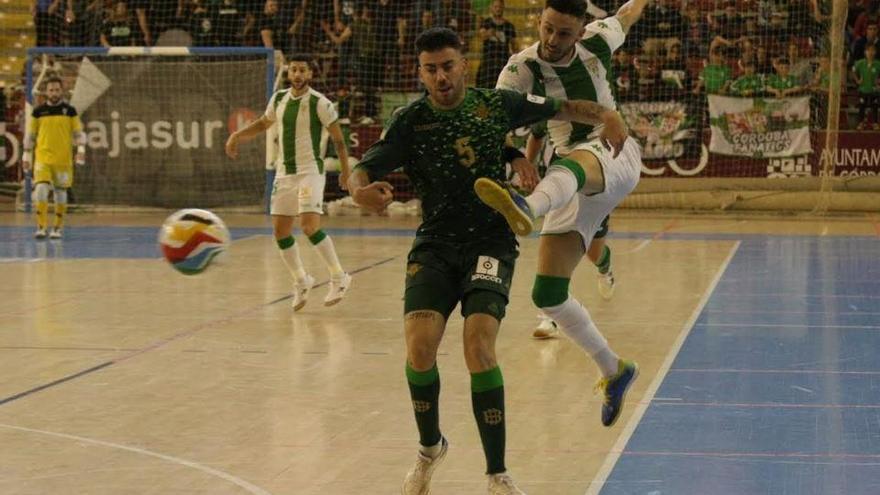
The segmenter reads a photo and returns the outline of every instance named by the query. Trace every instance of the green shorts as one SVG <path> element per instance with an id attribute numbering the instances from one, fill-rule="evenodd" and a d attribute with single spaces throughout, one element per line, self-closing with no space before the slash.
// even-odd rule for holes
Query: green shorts
<path id="1" fill-rule="evenodd" d="M 500 321 L 504 317 L 516 261 L 519 254 L 515 240 L 477 241 L 466 243 L 455 243 L 436 239 L 416 238 L 408 257 L 405 290 L 404 314 L 420 310 L 431 310 L 439 312 L 447 319 L 457 304 L 461 302 L 461 314 L 466 317 L 472 314 L 481 313 L 492 315 Z"/>

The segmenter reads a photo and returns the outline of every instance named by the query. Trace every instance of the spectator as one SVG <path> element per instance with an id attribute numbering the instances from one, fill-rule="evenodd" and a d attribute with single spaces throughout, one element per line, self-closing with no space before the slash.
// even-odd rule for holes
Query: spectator
<path id="1" fill-rule="evenodd" d="M 697 94 L 703 89 L 708 94 L 725 94 L 731 82 L 732 75 L 731 70 L 720 50 L 710 50 L 709 59 L 709 63 L 705 65 L 695 86 L 694 93 Z"/>
<path id="2" fill-rule="evenodd" d="M 637 93 L 639 101 L 655 101 L 661 98 L 660 89 L 661 89 L 659 76 L 658 61 L 647 57 L 639 57 L 636 62 L 636 67 L 638 75 L 637 84 Z"/>
<path id="3" fill-rule="evenodd" d="M 279 7 L 278 0 L 266 0 L 263 9 L 257 21 L 257 28 L 260 34 L 261 43 L 264 48 L 281 49 L 285 46 L 286 28 L 282 24 L 282 20 L 279 14 Z"/>
<path id="4" fill-rule="evenodd" d="M 728 41 L 733 42 L 737 41 L 743 34 L 743 26 L 744 22 L 741 16 L 737 13 L 736 2 L 730 1 L 726 6 L 722 15 L 710 15 L 710 24 L 712 31 Z"/>
<path id="5" fill-rule="evenodd" d="M 873 125 L 873 129 L 880 129 L 880 121 L 878 121 L 878 105 L 880 105 L 880 94 L 878 94 L 878 78 L 880 78 L 880 62 L 875 59 L 877 49 L 875 45 L 868 45 L 865 50 L 865 58 L 858 60 L 854 65 L 852 70 L 855 80 L 858 85 L 859 99 L 859 130 L 867 130 Z M 869 110 L 871 114 L 869 118 L 867 114 Z"/>
<path id="6" fill-rule="evenodd" d="M 226 46 L 230 47 L 239 46 L 243 44 L 246 13 L 239 0 L 221 0 L 216 8 L 215 27 L 216 44 L 219 46 Z"/>
<path id="7" fill-rule="evenodd" d="M 320 50 L 316 42 L 325 39 L 323 26 L 329 22 L 335 22 L 334 3 L 329 0 L 302 0 L 294 20 L 287 32 L 294 38 L 295 52 L 300 53 L 315 54 Z"/>
<path id="8" fill-rule="evenodd" d="M 133 46 L 135 41 L 134 34 L 131 28 L 131 22 L 125 1 L 117 1 L 113 7 L 113 11 L 105 22 L 102 28 L 100 38 L 101 45 L 105 47 L 122 46 Z"/>
<path id="9" fill-rule="evenodd" d="M 634 66 L 634 60 L 627 48 L 621 47 L 614 54 L 612 61 L 612 75 L 616 76 L 615 83 L 613 87 L 615 94 L 615 99 L 619 102 L 625 102 L 635 99 L 636 92 L 633 86 L 637 84 L 638 78 L 638 74 Z"/>
<path id="10" fill-rule="evenodd" d="M 461 39 L 466 52 L 473 34 L 472 29 L 472 15 L 469 6 L 468 0 L 441 0 L 439 8 L 435 15 L 436 24 L 441 27 L 447 27 L 457 32 Z"/>
<path id="11" fill-rule="evenodd" d="M 773 66 L 772 61 L 769 55 L 769 51 L 765 43 L 760 43 L 756 45 L 755 54 L 755 59 L 756 73 L 764 78 L 773 72 Z"/>
<path id="12" fill-rule="evenodd" d="M 775 62 L 776 73 L 767 77 L 765 87 L 766 91 L 777 98 L 782 98 L 797 94 L 803 89 L 798 83 L 794 76 L 790 72 L 790 61 L 786 58 L 781 58 Z"/>
<path id="13" fill-rule="evenodd" d="M 694 2 L 689 2 L 685 12 L 685 23 L 684 42 L 685 56 L 689 58 L 705 57 L 710 40 L 709 33 L 709 27 L 703 19 L 700 14 L 699 6 Z"/>
<path id="14" fill-rule="evenodd" d="M 182 12 L 183 0 L 131 0 L 131 6 L 134 10 L 138 31 L 138 36 L 145 46 L 153 46 L 156 40 L 164 31 L 179 27 Z"/>
<path id="15" fill-rule="evenodd" d="M 800 56 L 800 48 L 797 42 L 789 41 L 787 48 L 787 53 L 790 64 L 790 73 L 796 80 L 799 86 L 804 87 L 808 86 L 812 78 L 812 60 L 808 58 Z"/>
<path id="16" fill-rule="evenodd" d="M 62 7 L 62 0 L 31 0 L 30 8 L 34 23 L 36 34 L 36 46 L 54 46 L 58 39 L 58 35 L 60 31 L 60 11 Z"/>
<path id="17" fill-rule="evenodd" d="M 354 0 L 342 0 L 340 6 L 340 10 L 338 18 L 338 22 L 333 21 L 335 26 L 325 25 L 324 29 L 328 37 L 337 49 L 337 89 L 347 88 L 353 78 L 356 59 L 355 49 L 352 34 L 353 36 L 352 26 L 355 14 L 355 4 Z"/>
<path id="18" fill-rule="evenodd" d="M 763 96 L 764 91 L 764 85 L 763 78 L 756 73 L 756 67 L 754 62 L 742 62 L 743 74 L 732 83 L 730 87 L 730 92 L 732 96 L 749 97 Z"/>
<path id="19" fill-rule="evenodd" d="M 396 73 L 399 79 L 400 73 L 400 54 L 404 45 L 406 28 L 406 14 L 404 0 L 371 0 L 368 2 L 371 21 L 378 46 L 375 60 L 369 62 L 369 71 L 376 71 L 370 76 L 377 79 L 377 87 L 384 87 L 386 75 Z"/>
<path id="20" fill-rule="evenodd" d="M 880 0 L 873 0 L 867 4 L 867 8 L 856 17 L 853 27 L 853 31 L 852 33 L 853 39 L 861 38 L 866 36 L 868 26 L 880 24 Z"/>
<path id="21" fill-rule="evenodd" d="M 851 52 L 849 65 L 853 65 L 858 60 L 866 58 L 865 55 L 867 46 L 873 46 L 877 47 L 880 42 L 878 39 L 878 24 L 874 24 L 867 27 L 865 36 L 856 40 L 853 45 Z"/>
<path id="22" fill-rule="evenodd" d="M 189 19 L 189 31 L 193 40 L 193 46 L 212 46 L 215 41 L 214 19 L 212 13 L 205 4 L 205 0 L 191 0 L 188 9 L 185 13 L 185 18 Z"/>
<path id="23" fill-rule="evenodd" d="M 378 117 L 379 98 L 378 88 L 381 83 L 384 67 L 378 65 L 380 45 L 373 17 L 372 7 L 368 5 L 363 5 L 360 15 L 356 15 L 353 24 L 353 33 L 355 48 L 358 53 L 358 93 L 364 97 L 364 114 L 360 122 L 363 125 L 373 124 Z"/>
<path id="24" fill-rule="evenodd" d="M 684 96 L 685 92 L 689 90 L 691 86 L 687 65 L 682 55 L 682 46 L 680 42 L 673 42 L 668 46 L 666 54 L 660 65 L 660 77 L 664 90 L 664 94 L 678 99 Z"/>
<path id="25" fill-rule="evenodd" d="M 680 40 L 685 31 L 685 23 L 680 11 L 680 0 L 659 0 L 661 1 L 649 4 L 645 10 L 641 22 L 635 25 L 641 30 L 640 36 L 644 39 L 644 53 L 652 58 L 658 56 L 661 50 L 672 42 Z"/>
<path id="26" fill-rule="evenodd" d="M 477 74 L 477 87 L 488 88 L 494 88 L 499 74 L 504 67 L 508 59 L 516 50 L 516 33 L 514 25 L 503 17 L 504 11 L 504 0 L 494 0 L 491 5 L 492 16 L 484 19 L 480 27 L 479 36 L 483 43 L 482 56 Z"/>

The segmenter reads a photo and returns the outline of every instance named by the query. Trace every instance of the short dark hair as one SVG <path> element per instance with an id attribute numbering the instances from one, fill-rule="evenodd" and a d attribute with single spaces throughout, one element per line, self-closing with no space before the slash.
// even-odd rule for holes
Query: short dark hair
<path id="1" fill-rule="evenodd" d="M 308 56 L 304 54 L 292 54 L 287 60 L 288 66 L 292 62 L 299 62 L 306 63 L 311 69 L 311 64 L 312 60 Z"/>
<path id="2" fill-rule="evenodd" d="M 586 21 L 587 5 L 586 0 L 546 0 L 545 8 L 551 8 L 563 14 L 570 15 L 582 20 Z"/>
<path id="3" fill-rule="evenodd" d="M 63 89 L 63 83 L 62 79 L 58 76 L 52 76 L 48 77 L 46 81 L 46 87 L 53 83 L 56 83 L 62 86 Z"/>
<path id="4" fill-rule="evenodd" d="M 462 48 L 462 43 L 458 34 L 451 29 L 443 27 L 435 27 L 426 30 L 419 34 L 415 41 L 416 51 L 417 55 L 423 52 L 432 52 L 441 50 L 445 48 L 452 48 L 461 52 Z"/>

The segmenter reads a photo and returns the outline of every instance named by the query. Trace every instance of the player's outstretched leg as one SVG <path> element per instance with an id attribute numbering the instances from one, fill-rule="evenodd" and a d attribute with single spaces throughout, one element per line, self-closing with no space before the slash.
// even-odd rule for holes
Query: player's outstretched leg
<path id="1" fill-rule="evenodd" d="M 556 236 L 543 236 L 540 241 L 539 254 L 539 273 L 536 277 L 532 294 L 533 301 L 546 315 L 554 320 L 568 337 L 592 357 L 600 371 L 602 378 L 597 386 L 604 395 L 601 417 L 603 426 L 612 426 L 620 415 L 626 393 L 637 375 L 637 367 L 635 363 L 623 360 L 611 349 L 607 341 L 599 331 L 586 308 L 569 294 L 570 278 L 561 274 L 572 273 L 583 252 L 580 234 L 575 232 Z M 559 274 L 555 276 L 542 274 L 542 270 Z M 549 253 L 553 253 L 552 261 L 547 259 Z"/>
<path id="2" fill-rule="evenodd" d="M 528 236 L 534 229 L 534 217 L 528 204 L 523 197 L 512 188 L 488 178 L 478 178 L 474 185 L 474 189 L 480 200 L 504 216 L 513 232 L 520 236 Z"/>

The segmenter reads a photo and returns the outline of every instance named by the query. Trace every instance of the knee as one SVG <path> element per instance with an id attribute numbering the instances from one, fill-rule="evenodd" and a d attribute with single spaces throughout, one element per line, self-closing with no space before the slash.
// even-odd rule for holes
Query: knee
<path id="1" fill-rule="evenodd" d="M 489 331 L 481 328 L 465 329 L 464 336 L 464 347 L 465 359 L 469 369 L 472 372 L 476 372 L 488 370 L 497 366 L 494 345 L 495 340 Z"/>
<path id="2" fill-rule="evenodd" d="M 407 357 L 411 367 L 415 370 L 420 371 L 424 371 L 432 368 L 436 361 L 436 355 L 437 349 L 427 341 L 422 339 L 415 339 L 408 343 Z"/>
<path id="3" fill-rule="evenodd" d="M 557 306 L 561 304 L 567 300 L 570 279 L 562 277 L 558 277 L 539 274 L 536 276 L 532 292 L 532 300 L 537 307 L 542 308 Z"/>
<path id="4" fill-rule="evenodd" d="M 316 223 L 308 222 L 303 222 L 301 226 L 302 231 L 306 236 L 311 237 L 320 230 Z"/>

